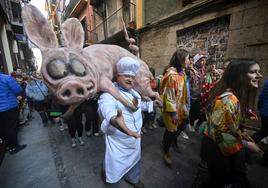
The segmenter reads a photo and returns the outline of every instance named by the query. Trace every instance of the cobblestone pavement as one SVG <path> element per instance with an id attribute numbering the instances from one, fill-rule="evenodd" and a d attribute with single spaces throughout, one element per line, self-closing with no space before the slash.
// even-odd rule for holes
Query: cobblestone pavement
<path id="1" fill-rule="evenodd" d="M 28 145 L 25 149 L 15 155 L 6 154 L 0 169 L 0 188 L 23 188 L 36 187 L 45 188 L 49 187 L 56 188 L 60 187 L 65 188 L 104 188 L 108 187 L 123 188 L 132 187 L 123 180 L 113 185 L 108 185 L 103 182 L 100 175 L 102 160 L 104 156 L 105 145 L 103 135 L 97 137 L 93 136 L 89 137 L 84 136 L 85 145 L 72 148 L 69 135 L 67 130 L 61 132 L 56 124 L 48 127 L 43 127 L 39 116 L 35 113 L 35 117 L 29 126 L 23 127 L 20 133 L 20 142 Z M 178 141 L 182 153 L 176 153 L 172 151 L 173 163 L 172 167 L 168 168 L 163 162 L 160 147 L 160 143 L 164 130 L 163 128 L 159 127 L 157 129 L 149 130 L 147 134 L 142 135 L 142 172 L 141 179 L 147 188 L 186 188 L 190 187 L 197 174 L 199 160 L 200 138 L 196 133 L 187 133 L 191 139 L 187 140 L 180 137 Z M 266 188 L 268 184 L 268 168 L 264 168 L 257 164 L 249 164 L 248 167 L 250 180 L 256 188 Z"/>

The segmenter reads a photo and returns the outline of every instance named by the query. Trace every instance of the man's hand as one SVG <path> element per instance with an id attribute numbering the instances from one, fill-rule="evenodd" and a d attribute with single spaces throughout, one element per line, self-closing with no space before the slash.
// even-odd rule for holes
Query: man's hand
<path id="1" fill-rule="evenodd" d="M 119 109 L 118 111 L 117 109 L 117 115 L 111 118 L 111 123 L 114 127 L 118 128 L 118 129 L 126 134 L 135 138 L 139 138 L 140 136 L 141 135 L 136 132 L 132 131 L 129 129 L 128 128 L 125 123 L 124 120 L 122 112 L 123 111 Z"/>
<path id="2" fill-rule="evenodd" d="M 53 118 L 53 122 L 55 123 L 59 123 L 60 121 L 60 117 L 55 117 L 57 118 Z"/>
<path id="3" fill-rule="evenodd" d="M 163 104 L 162 101 L 160 101 L 156 99 L 155 101 L 154 99 L 154 105 L 160 108 L 164 105 Z"/>
<path id="4" fill-rule="evenodd" d="M 155 92 L 155 98 L 154 102 L 158 107 L 162 107 L 163 105 L 162 99 L 161 98 L 158 93 L 159 92 Z"/>
<path id="5" fill-rule="evenodd" d="M 178 114 L 172 116 L 172 123 L 176 125 L 178 125 L 179 120 L 177 115 Z"/>
<path id="6" fill-rule="evenodd" d="M 256 143 L 249 141 L 243 141 L 243 145 L 249 149 L 249 150 L 257 153 L 262 151 L 258 146 Z"/>
<path id="7" fill-rule="evenodd" d="M 136 138 L 140 138 L 140 134 L 137 132 L 132 131 L 130 130 L 128 134 L 128 135 L 133 137 Z"/>

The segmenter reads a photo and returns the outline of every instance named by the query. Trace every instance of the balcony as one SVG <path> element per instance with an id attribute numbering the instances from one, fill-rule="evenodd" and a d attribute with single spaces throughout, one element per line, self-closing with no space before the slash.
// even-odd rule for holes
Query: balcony
<path id="1" fill-rule="evenodd" d="M 19 37 L 17 38 L 21 39 L 23 38 L 22 35 L 24 36 L 23 24 L 21 16 L 21 5 L 19 1 L 12 1 L 10 2 L 11 8 L 11 12 L 10 21 L 12 29 L 16 35 L 17 34 Z M 24 40 L 19 40 L 22 41 Z"/>
<path id="2" fill-rule="evenodd" d="M 9 18 L 7 9 L 4 1 L 0 1 L 0 16 L 6 20 L 6 21 L 10 21 Z"/>
<path id="3" fill-rule="evenodd" d="M 11 8 L 11 12 L 12 16 L 10 18 L 12 19 L 10 20 L 12 25 L 14 25 L 22 27 L 23 25 L 21 15 L 21 5 L 19 1 L 18 2 L 16 1 L 12 1 L 10 2 Z"/>
<path id="4" fill-rule="evenodd" d="M 130 3 L 122 7 L 105 19 L 98 23 L 97 22 L 96 17 L 95 19 L 95 23 L 97 23 L 95 27 L 92 31 L 89 31 L 89 36 L 91 39 L 92 43 L 99 43 L 109 38 L 119 34 L 123 29 L 121 18 L 123 18 L 127 28 L 137 29 L 136 28 L 136 10 L 135 12 L 136 5 L 132 3 Z"/>
<path id="5" fill-rule="evenodd" d="M 66 20 L 66 19 L 71 17 L 75 17 L 80 14 L 83 9 L 88 2 L 88 0 L 71 0 L 67 7 L 66 8 L 65 12 L 63 16 L 63 19 Z"/>

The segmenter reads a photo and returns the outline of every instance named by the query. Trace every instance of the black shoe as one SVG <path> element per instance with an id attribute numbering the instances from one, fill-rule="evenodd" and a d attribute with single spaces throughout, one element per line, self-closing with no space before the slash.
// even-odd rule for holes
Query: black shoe
<path id="1" fill-rule="evenodd" d="M 182 149 L 178 148 L 180 147 L 175 147 L 174 145 L 173 150 L 176 154 L 177 153 L 181 154 L 182 153 Z"/>
<path id="2" fill-rule="evenodd" d="M 164 147 L 163 143 L 160 143 L 160 151 L 164 154 L 165 153 L 164 148 Z"/>
<path id="3" fill-rule="evenodd" d="M 19 127 L 24 126 L 26 122 L 20 122 L 19 125 Z"/>
<path id="4" fill-rule="evenodd" d="M 157 121 L 159 127 L 165 127 L 164 123 L 162 118 L 159 118 L 155 121 Z"/>
<path id="5" fill-rule="evenodd" d="M 144 188 L 144 184 L 140 181 L 132 186 L 134 186 L 134 188 Z"/>
<path id="6" fill-rule="evenodd" d="M 9 149 L 9 152 L 11 155 L 15 154 L 20 151 L 24 149 L 27 145 L 25 144 L 21 145 L 19 145 L 15 148 L 13 148 Z"/>
<path id="7" fill-rule="evenodd" d="M 103 169 L 101 169 L 101 178 L 104 183 L 107 184 L 106 179 L 106 177 L 105 173 Z"/>
<path id="8" fill-rule="evenodd" d="M 262 166 L 268 168 L 268 161 L 263 159 L 262 159 L 260 163 Z"/>
<path id="9" fill-rule="evenodd" d="M 126 182 L 132 185 L 133 185 L 134 188 L 144 188 L 145 187 L 143 183 L 139 180 L 137 183 L 133 183 L 126 179 L 124 179 Z"/>
<path id="10" fill-rule="evenodd" d="M 48 127 L 48 124 L 50 123 L 46 122 L 43 122 L 43 127 Z"/>

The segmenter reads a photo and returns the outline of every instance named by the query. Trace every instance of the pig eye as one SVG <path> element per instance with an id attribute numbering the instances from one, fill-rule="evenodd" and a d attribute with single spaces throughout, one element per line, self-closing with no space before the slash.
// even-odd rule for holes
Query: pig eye
<path id="1" fill-rule="evenodd" d="M 61 60 L 53 60 L 47 64 L 47 71 L 50 76 L 55 79 L 59 79 L 64 77 L 68 75 L 68 72 L 65 62 L 64 62 Z"/>
<path id="2" fill-rule="evenodd" d="M 79 60 L 73 59 L 72 61 L 71 59 L 70 66 L 72 73 L 73 73 L 78 76 L 85 76 L 86 74 L 86 70 L 83 64 L 78 61 Z"/>

